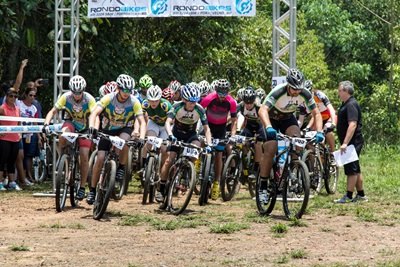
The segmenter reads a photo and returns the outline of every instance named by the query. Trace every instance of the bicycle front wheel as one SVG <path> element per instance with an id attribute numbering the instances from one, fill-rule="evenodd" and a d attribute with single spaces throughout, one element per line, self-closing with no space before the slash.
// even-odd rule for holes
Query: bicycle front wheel
<path id="1" fill-rule="evenodd" d="M 239 178 L 241 174 L 241 167 L 239 155 L 233 152 L 227 159 L 224 165 L 220 182 L 220 186 L 221 196 L 224 201 L 230 201 L 238 190 L 239 184 Z"/>
<path id="2" fill-rule="evenodd" d="M 78 159 L 75 163 L 75 166 L 73 166 L 73 171 L 72 169 L 70 184 L 70 200 L 72 208 L 77 206 L 79 201 L 76 197 L 80 188 L 81 179 L 80 174 L 80 169 L 79 162 Z"/>
<path id="3" fill-rule="evenodd" d="M 148 158 L 147 166 L 146 164 L 145 169 L 145 170 L 143 186 L 143 193 L 142 204 L 146 204 L 149 199 L 148 203 L 153 202 L 155 188 L 154 185 L 154 178 L 156 174 L 154 168 L 155 170 L 155 158 L 152 156 Z"/>
<path id="4" fill-rule="evenodd" d="M 324 167 L 324 171 L 325 169 L 324 176 L 324 181 L 326 190 L 329 194 L 333 194 L 336 192 L 339 175 L 339 167 L 336 165 L 335 160 L 332 155 L 329 155 L 329 160 L 325 160 L 326 167 L 325 165 Z"/>
<path id="5" fill-rule="evenodd" d="M 178 168 L 170 183 L 168 193 L 168 205 L 171 213 L 175 215 L 179 215 L 185 210 L 189 203 L 195 186 L 196 181 L 196 177 L 194 164 L 190 161 L 185 161 L 183 164 L 178 161 L 176 164 Z"/>
<path id="6" fill-rule="evenodd" d="M 55 184 L 55 200 L 56 208 L 57 212 L 61 212 L 64 209 L 68 191 L 69 193 L 69 178 L 71 174 L 71 170 L 69 170 L 69 156 L 65 153 L 61 158 L 58 164 L 56 179 Z"/>
<path id="7" fill-rule="evenodd" d="M 309 173 L 306 165 L 303 161 L 299 160 L 292 160 L 290 164 L 289 172 L 287 171 L 284 172 L 284 177 L 282 177 L 284 180 L 282 196 L 283 206 L 285 214 L 288 219 L 295 218 L 300 219 L 304 213 L 307 207 L 309 199 L 310 189 Z"/>
<path id="8" fill-rule="evenodd" d="M 208 199 L 211 185 L 209 177 L 210 177 L 210 171 L 212 156 L 211 154 L 205 154 L 203 160 L 202 169 L 200 170 L 202 175 L 202 178 L 200 182 L 200 190 L 198 202 L 200 206 L 202 206 L 208 203 Z"/>
<path id="9" fill-rule="evenodd" d="M 104 171 L 101 176 L 96 188 L 96 194 L 95 201 L 93 207 L 93 218 L 97 220 L 101 219 L 105 212 L 107 208 L 109 201 L 111 195 L 114 189 L 115 183 L 116 168 L 116 164 L 114 160 L 110 160 L 105 162 Z"/>
<path id="10" fill-rule="evenodd" d="M 306 165 L 308 169 L 309 173 L 310 181 L 310 189 L 312 194 L 316 194 L 320 193 L 322 187 L 323 171 L 323 166 L 320 157 L 316 156 L 312 150 L 307 150 L 304 154 L 302 158 L 302 160 Z"/>

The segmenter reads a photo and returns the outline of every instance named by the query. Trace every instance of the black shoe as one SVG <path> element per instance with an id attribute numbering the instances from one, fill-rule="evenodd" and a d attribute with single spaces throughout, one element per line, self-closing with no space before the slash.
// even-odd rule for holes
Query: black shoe
<path id="1" fill-rule="evenodd" d="M 76 198 L 80 201 L 82 201 L 84 199 L 85 195 L 85 189 L 84 187 L 80 187 L 77 193 L 77 194 Z"/>
<path id="2" fill-rule="evenodd" d="M 89 205 L 92 205 L 95 201 L 95 192 L 91 192 L 93 191 L 89 192 L 86 200 Z"/>

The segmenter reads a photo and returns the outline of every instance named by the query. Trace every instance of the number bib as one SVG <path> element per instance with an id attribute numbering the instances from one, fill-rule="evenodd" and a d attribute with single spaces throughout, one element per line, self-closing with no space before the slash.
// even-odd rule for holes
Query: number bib
<path id="1" fill-rule="evenodd" d="M 157 137 L 149 136 L 147 140 L 147 142 L 151 145 L 155 146 L 156 148 L 160 148 L 163 141 L 163 139 Z"/>
<path id="2" fill-rule="evenodd" d="M 185 156 L 192 157 L 197 159 L 199 156 L 199 151 L 195 148 L 184 147 L 183 151 L 183 155 Z"/>
<path id="3" fill-rule="evenodd" d="M 62 133 L 61 136 L 65 138 L 67 140 L 69 141 L 67 142 L 73 143 L 75 142 L 79 135 L 78 133 L 74 133 L 66 132 L 67 133 Z"/>
<path id="4" fill-rule="evenodd" d="M 110 136 L 109 138 L 111 142 L 117 149 L 122 150 L 122 148 L 123 148 L 125 144 L 125 140 L 122 139 L 117 136 Z"/>

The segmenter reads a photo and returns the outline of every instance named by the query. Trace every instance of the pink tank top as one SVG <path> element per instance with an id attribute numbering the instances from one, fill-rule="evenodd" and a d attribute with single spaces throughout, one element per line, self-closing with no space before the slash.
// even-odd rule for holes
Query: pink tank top
<path id="1" fill-rule="evenodd" d="M 19 117 L 20 117 L 20 115 L 19 108 L 15 106 L 13 107 L 8 106 L 5 102 L 2 106 L 4 110 L 5 113 L 4 116 Z M 4 133 L 0 136 L 0 140 L 8 141 L 13 142 L 19 142 L 21 135 L 18 133 Z M 1 121 L 0 119 L 0 125 L 5 126 L 14 126 L 18 125 L 19 122 L 15 121 Z"/>

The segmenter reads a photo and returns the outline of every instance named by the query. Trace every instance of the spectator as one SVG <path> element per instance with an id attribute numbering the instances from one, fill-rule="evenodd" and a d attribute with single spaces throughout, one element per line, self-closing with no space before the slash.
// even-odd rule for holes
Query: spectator
<path id="1" fill-rule="evenodd" d="M 8 173 L 9 182 L 8 187 L 11 190 L 15 190 L 20 191 L 21 189 L 16 182 L 15 171 L 15 163 L 18 151 L 18 145 L 21 137 L 19 133 L 2 133 L 0 136 L 0 151 L 3 151 L 0 154 L 0 192 L 5 190 L 3 183 L 3 174 L 6 169 Z M 11 88 L 7 91 L 5 99 L 5 103 L 0 106 L 0 115 L 5 116 L 20 117 L 19 109 L 15 104 L 18 96 L 17 89 Z M 18 125 L 19 122 L 15 121 L 0 121 L 0 125 Z"/>
<path id="2" fill-rule="evenodd" d="M 343 81 L 339 83 L 338 94 L 342 102 L 338 112 L 337 134 L 341 145 L 340 149 L 343 154 L 349 145 L 354 145 L 355 149 L 359 156 L 364 143 L 362 132 L 362 119 L 360 106 L 353 96 L 354 90 L 353 84 L 349 81 Z M 363 175 L 362 177 L 359 161 L 355 161 L 344 165 L 344 170 L 347 177 L 347 192 L 341 199 L 335 200 L 335 203 L 345 203 L 361 201 L 368 201 L 368 199 L 365 195 L 363 187 Z M 355 198 L 353 198 L 353 192 L 355 187 L 357 190 L 357 194 Z"/>
<path id="3" fill-rule="evenodd" d="M 39 134 L 26 133 L 22 135 L 23 149 L 22 157 L 23 161 L 23 165 L 25 170 L 23 173 L 24 175 L 19 175 L 19 180 L 23 179 L 23 183 L 27 185 L 31 185 L 34 179 L 33 178 L 31 170 L 32 170 L 32 158 L 39 155 L 40 138 Z M 21 117 L 28 118 L 38 118 L 38 111 L 36 107 L 33 103 L 36 97 L 36 90 L 27 87 L 21 100 L 17 100 L 17 105 L 20 110 Z M 36 124 L 38 123 L 24 122 L 23 121 L 22 125 L 29 125 Z M 17 160 L 22 160 L 19 156 Z M 20 170 L 18 169 L 18 170 L 20 174 Z M 27 178 L 22 178 L 24 176 Z"/>

